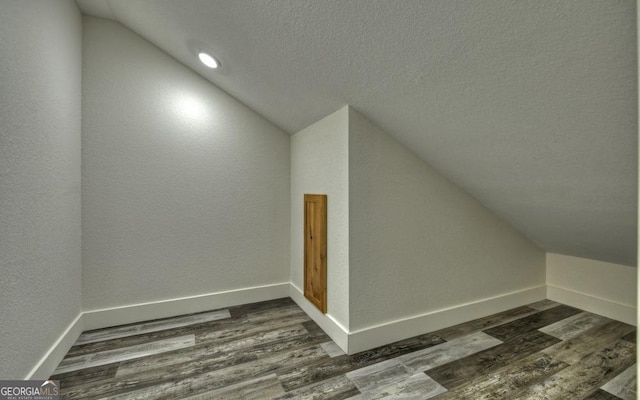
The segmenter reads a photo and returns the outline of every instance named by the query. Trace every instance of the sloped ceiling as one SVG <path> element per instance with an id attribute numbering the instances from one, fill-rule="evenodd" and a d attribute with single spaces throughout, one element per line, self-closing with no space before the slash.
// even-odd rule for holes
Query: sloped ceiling
<path id="1" fill-rule="evenodd" d="M 637 61 L 635 0 L 405 0 L 399 1 L 383 0 L 77 0 L 84 13 L 117 20 L 213 82 L 286 131 L 294 133 L 348 103 L 391 134 L 546 251 L 630 265 L 636 265 L 637 185 Z M 220 58 L 223 68 L 212 72 L 198 63 L 195 53 L 204 48 Z"/>

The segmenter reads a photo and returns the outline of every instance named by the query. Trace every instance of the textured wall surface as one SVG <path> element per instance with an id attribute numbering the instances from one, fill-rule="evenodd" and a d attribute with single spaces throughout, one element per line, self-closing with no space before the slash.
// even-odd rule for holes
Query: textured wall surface
<path id="1" fill-rule="evenodd" d="M 327 313 L 345 328 L 349 328 L 349 207 L 348 198 L 349 194 L 348 169 L 348 107 L 344 107 L 301 131 L 291 137 L 291 282 L 304 291 L 303 277 L 304 267 L 304 233 L 303 194 L 327 194 L 327 241 Z"/>
<path id="2" fill-rule="evenodd" d="M 81 157 L 81 16 L 73 1 L 43 0 L 36 1 L 4 0 L 0 4 L 0 108 L 0 270 L 2 274 L 0 287 L 0 379 L 23 379 L 81 311 L 81 200 L 80 177 Z"/>
<path id="3" fill-rule="evenodd" d="M 83 51 L 83 173 L 82 177 L 83 257 L 83 305 L 86 310 L 187 296 L 288 281 L 289 251 L 289 136 L 249 109 L 137 35 L 115 22 L 85 17 Z"/>
<path id="4" fill-rule="evenodd" d="M 547 251 L 630 265 L 636 265 L 638 150 L 636 0 L 565 0 L 543 1 L 519 0 L 412 0 L 398 1 L 344 0 L 215 1 L 207 0 L 173 1 L 77 0 L 83 10 L 119 20 L 292 134 L 346 104 L 352 105 L 439 171 Z M 230 74 L 215 73 L 202 67 L 193 56 L 194 47 L 204 45 L 228 66 Z"/>
<path id="5" fill-rule="evenodd" d="M 545 253 L 471 197 L 441 176 L 419 158 L 351 108 L 349 119 L 349 164 L 350 322 L 350 329 L 355 330 L 394 320 L 540 285 L 545 284 Z"/>

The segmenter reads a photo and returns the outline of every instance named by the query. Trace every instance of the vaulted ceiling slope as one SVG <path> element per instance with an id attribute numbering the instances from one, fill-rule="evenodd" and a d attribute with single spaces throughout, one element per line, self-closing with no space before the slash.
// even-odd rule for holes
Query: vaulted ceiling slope
<path id="1" fill-rule="evenodd" d="M 541 1 L 521 0 L 196 0 L 184 1 L 152 0 L 77 0 L 84 13 L 118 20 L 291 134 L 349 103 L 547 251 L 630 265 L 636 265 L 637 187 L 637 61 L 635 0 L 565 0 Z M 193 52 L 207 48 L 222 61 L 222 69 L 214 71 L 202 67 Z"/>

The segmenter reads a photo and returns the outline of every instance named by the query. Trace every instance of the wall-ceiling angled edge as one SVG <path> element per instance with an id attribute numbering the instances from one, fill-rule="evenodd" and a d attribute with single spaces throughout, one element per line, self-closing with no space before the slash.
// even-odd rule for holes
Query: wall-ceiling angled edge
<path id="1" fill-rule="evenodd" d="M 287 7 L 288 2 L 269 3 L 270 7 L 250 7 L 246 4 L 235 2 L 191 2 L 199 5 L 190 11 L 181 3 L 153 1 L 133 3 L 126 0 L 75 0 L 83 14 L 115 20 L 153 44 L 208 81 L 289 134 L 293 134 L 299 131 L 291 121 L 308 121 L 302 127 L 320 119 L 345 102 L 351 103 L 449 180 L 505 220 L 538 246 L 548 251 L 617 263 L 634 264 L 636 249 L 627 242 L 636 243 L 629 237 L 624 246 L 616 237 L 621 228 L 614 227 L 627 217 L 620 214 L 622 209 L 637 210 L 637 201 L 629 201 L 625 204 L 613 207 L 608 193 L 621 192 L 622 185 L 603 185 L 602 182 L 628 182 L 619 161 L 623 159 L 621 152 L 600 150 L 595 144 L 600 136 L 595 128 L 591 133 L 596 140 L 582 141 L 576 138 L 584 137 L 585 131 L 578 128 L 585 117 L 582 112 L 570 113 L 585 107 L 565 107 L 560 103 L 558 109 L 568 110 L 556 115 L 559 125 L 551 129 L 535 131 L 541 135 L 533 141 L 534 135 L 521 135 L 525 139 L 511 141 L 508 147 L 502 140 L 508 136 L 488 134 L 492 130 L 503 131 L 522 129 L 526 134 L 529 125 L 519 123 L 523 115 L 531 120 L 544 113 L 521 114 L 519 106 L 513 109 L 513 119 L 504 113 L 504 107 L 480 107 L 478 102 L 466 102 L 464 96 L 454 96 L 449 99 L 455 108 L 443 108 L 438 111 L 458 110 L 441 118 L 442 132 L 448 131 L 446 118 L 463 120 L 467 111 L 476 109 L 487 111 L 477 115 L 488 115 L 477 120 L 471 118 L 454 124 L 457 131 L 475 130 L 476 123 L 490 120 L 505 121 L 501 129 L 486 128 L 486 139 L 493 137 L 497 148 L 501 146 L 503 151 L 491 153 L 488 140 L 464 141 L 464 147 L 451 135 L 440 135 L 435 144 L 421 136 L 424 124 L 410 118 L 414 113 L 404 111 L 418 106 L 427 98 L 421 95 L 405 99 L 407 91 L 395 91 L 402 94 L 393 101 L 393 94 L 385 90 L 384 96 L 377 101 L 370 102 L 372 84 L 389 88 L 402 81 L 387 82 L 388 77 L 397 77 L 396 72 L 385 74 L 383 69 L 379 75 L 360 74 L 357 62 L 350 71 L 348 63 L 340 63 L 340 70 L 325 68 L 312 63 L 319 61 L 313 45 L 319 35 L 298 35 L 301 31 L 294 25 L 271 29 L 286 14 L 289 18 L 307 22 L 304 26 L 305 31 L 313 28 L 327 39 L 323 44 L 327 53 L 363 55 L 366 60 L 377 47 L 368 48 L 357 40 L 332 40 L 336 31 L 351 34 L 353 39 L 362 34 L 379 32 L 375 30 L 354 30 L 350 17 L 356 22 L 368 14 L 375 17 L 380 12 L 374 7 L 349 7 L 310 0 L 297 0 L 298 8 Z M 620 43 L 620 36 L 629 29 L 605 29 L 607 21 L 616 22 L 625 21 L 629 24 L 627 8 L 630 2 L 626 2 L 615 12 L 603 15 L 598 5 L 575 7 L 577 14 L 572 19 L 576 32 L 568 37 L 575 42 L 566 41 L 567 50 L 587 45 L 583 39 L 600 26 L 602 34 L 583 49 L 601 65 L 602 76 L 593 76 L 591 89 L 596 93 L 605 87 L 616 88 L 618 84 L 598 86 L 607 79 L 615 79 L 609 61 L 621 57 L 608 57 L 603 47 L 610 41 Z M 546 110 L 550 102 L 563 100 L 566 94 L 575 94 L 577 104 L 581 104 L 587 85 L 569 86 L 567 91 L 540 90 L 525 96 L 517 83 L 517 74 L 501 82 L 494 82 L 495 60 L 481 58 L 475 72 L 488 71 L 485 77 L 487 81 L 481 88 L 494 90 L 496 97 L 506 103 L 522 95 L 521 103 L 543 104 Z M 479 28 L 484 27 L 498 41 L 495 45 L 510 48 L 514 42 L 509 30 L 494 28 L 492 13 L 502 3 L 498 1 L 487 1 L 478 6 L 483 13 L 457 28 L 447 45 L 440 42 L 440 38 L 417 30 L 414 34 L 425 33 L 424 39 L 445 53 L 469 37 L 474 38 Z M 553 7 L 538 5 L 526 8 L 529 20 L 539 18 L 552 28 L 550 35 L 539 35 L 537 51 L 550 53 L 536 59 L 552 58 L 559 55 L 550 50 L 555 46 L 544 46 L 547 40 L 571 32 L 566 22 L 555 26 L 544 16 L 553 15 Z M 426 18 L 430 15 L 457 16 L 460 9 L 454 6 L 438 6 L 425 2 L 416 4 L 411 14 L 401 6 L 394 15 L 403 20 Z M 268 50 L 274 42 L 282 46 L 277 62 L 296 60 L 306 61 L 289 69 L 277 67 L 265 72 L 254 67 L 251 58 L 273 54 Z M 560 73 L 583 71 L 581 64 L 565 58 L 558 60 L 558 68 L 548 71 L 552 77 Z M 213 54 L 223 65 L 214 72 L 203 66 L 197 57 L 200 50 Z M 232 52 L 238 32 L 253 35 L 251 51 Z M 602 110 L 602 117 L 614 115 L 607 111 L 613 103 L 606 99 L 621 97 L 620 93 L 603 93 L 595 110 Z M 318 17 L 335 7 L 339 7 L 345 18 L 321 20 L 329 25 L 318 23 Z M 291 72 L 313 71 L 325 79 L 314 87 L 303 74 L 296 78 Z M 503 7 L 505 15 L 522 22 L 522 6 Z M 450 82 L 460 82 L 461 78 L 468 79 L 470 84 L 476 82 L 476 73 L 465 74 L 468 68 L 460 71 L 460 76 L 448 75 Z M 611 119 L 605 130 L 618 133 L 629 127 Z M 586 16 L 602 21 L 588 30 L 579 22 Z M 542 76 L 531 73 L 531 80 L 527 84 L 532 87 L 545 86 Z M 172 24 L 158 23 L 154 30 L 141 22 L 155 21 L 153 16 L 165 19 Z M 473 60 L 473 48 L 465 48 L 456 57 Z M 516 29 L 511 33 L 527 43 L 531 38 L 522 30 Z M 226 25 L 215 24 L 216 20 L 208 17 L 227 18 L 233 14 L 234 19 Z M 206 13 L 209 7 L 219 7 L 223 4 L 233 4 L 222 12 Z M 603 196 L 589 196 L 589 202 L 582 201 L 577 193 L 604 193 Z M 211 33 L 210 26 L 227 33 L 226 41 Z M 588 165 L 611 166 L 611 169 L 595 167 L 594 175 L 584 172 Z M 403 65 L 422 65 L 420 57 L 407 59 Z M 427 72 L 417 69 L 405 76 L 422 76 Z M 547 210 L 554 210 L 555 214 L 564 217 L 562 225 Z M 562 185 L 557 182 L 560 177 L 554 170 L 565 171 Z M 433 97 L 431 105 L 450 104 Z M 436 147 L 442 156 L 435 157 L 428 150 Z M 550 195 L 541 195 L 540 186 L 549 188 Z M 440 64 L 435 72 L 444 73 L 447 64 Z M 368 78 L 352 80 L 362 84 L 348 85 L 353 76 Z M 581 168 L 564 168 L 579 165 L 586 160 L 592 160 Z M 626 76 L 625 64 L 619 64 L 622 76 Z M 562 135 L 550 134 L 545 138 L 545 132 L 562 131 Z M 218 38 L 212 44 L 204 40 L 208 37 Z M 443 93 L 459 93 L 451 90 L 443 87 Z M 385 31 L 383 37 L 389 38 L 393 31 Z M 516 174 L 512 173 L 515 165 L 521 165 Z M 592 104 L 596 96 L 589 96 L 588 104 Z M 591 204 L 578 209 L 574 204 Z M 562 123 L 570 119 L 576 123 L 570 125 Z M 520 62 L 522 57 L 515 57 L 511 62 Z M 591 190 L 596 185 L 601 185 L 601 190 Z M 550 122 L 545 119 L 541 124 L 546 127 Z M 593 157 L 600 157 L 599 164 L 593 161 Z M 553 151 L 544 151 L 554 143 Z M 248 27 L 259 26 L 248 33 Z M 192 30 L 199 22 L 201 29 Z M 496 191 L 496 182 L 503 188 Z M 622 252 L 626 253 L 624 257 L 615 256 Z M 423 93 L 419 87 L 412 91 Z M 588 68 L 595 73 L 599 68 Z M 542 163 L 549 168 L 538 168 Z M 574 228 L 561 229 L 560 225 Z M 132 7 L 136 4 L 149 7 Z M 175 12 L 183 7 L 185 12 Z M 449 20 L 441 18 L 432 22 Z M 412 82 L 404 82 L 408 88 Z M 566 1 L 568 7 L 574 2 Z M 506 51 L 505 57 L 513 54 Z M 357 93 L 366 93 L 368 98 Z M 153 9 L 159 13 L 149 13 Z M 580 250 L 587 247 L 589 251 Z"/>
<path id="2" fill-rule="evenodd" d="M 75 0 L 77 5 L 83 14 L 108 19 L 115 20 L 115 16 L 111 7 L 109 0 Z"/>
<path id="3" fill-rule="evenodd" d="M 218 63 L 218 67 L 214 69 L 217 76 L 225 75 L 229 73 L 229 65 L 216 49 L 209 45 L 203 40 L 191 38 L 185 38 L 184 45 L 188 56 L 177 54 L 156 41 L 143 34 L 137 29 L 123 19 L 122 11 L 118 12 L 118 5 L 112 5 L 112 0 L 75 0 L 76 3 L 82 14 L 87 16 L 112 20 L 122 25 L 152 44 L 200 76 L 207 81 L 232 97 L 237 101 L 258 114 L 268 122 L 289 134 L 295 133 L 289 131 L 264 114 L 256 110 L 254 106 L 242 100 L 235 94 L 222 87 L 219 82 L 212 80 L 211 69 L 205 66 L 198 58 L 200 51 L 211 55 Z"/>

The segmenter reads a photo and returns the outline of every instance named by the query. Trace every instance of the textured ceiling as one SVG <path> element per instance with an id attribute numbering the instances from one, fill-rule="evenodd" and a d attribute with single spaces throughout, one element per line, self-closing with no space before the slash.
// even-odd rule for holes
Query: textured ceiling
<path id="1" fill-rule="evenodd" d="M 637 185 L 637 61 L 635 0 L 481 0 L 400 0 L 201 0 L 179 1 L 155 0 L 77 0 L 85 13 L 117 20 L 190 67 L 291 134 L 349 103 L 547 251 L 631 265 L 636 265 Z M 200 66 L 194 53 L 201 48 L 213 52 L 224 64 L 218 72 Z"/>

